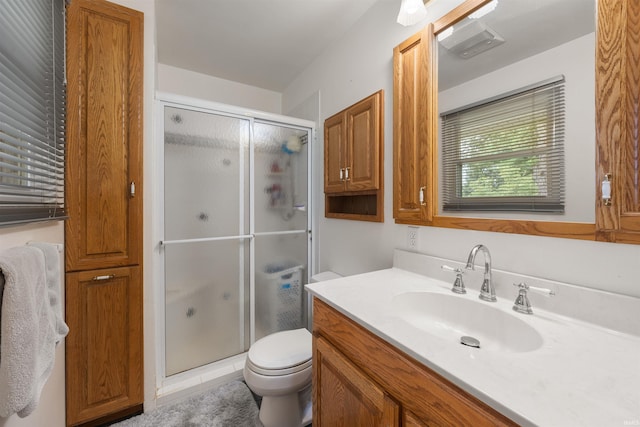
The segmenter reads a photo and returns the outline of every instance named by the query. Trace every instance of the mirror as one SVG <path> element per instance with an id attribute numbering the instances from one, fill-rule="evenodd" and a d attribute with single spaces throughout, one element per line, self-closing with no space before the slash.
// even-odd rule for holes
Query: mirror
<path id="1" fill-rule="evenodd" d="M 441 201 L 438 210 L 438 216 L 590 223 L 595 222 L 595 52 L 595 0 L 493 0 L 470 15 L 441 30 L 437 30 L 436 41 L 438 56 L 438 111 L 439 135 L 441 130 L 440 114 L 482 102 L 563 75 L 565 82 L 564 178 L 565 200 L 564 213 L 462 212 L 443 212 Z M 442 172 L 439 171 L 439 195 L 438 200 L 442 200 Z M 440 141 L 437 152 L 443 153 Z M 442 156 L 437 165 L 442 165 Z"/>

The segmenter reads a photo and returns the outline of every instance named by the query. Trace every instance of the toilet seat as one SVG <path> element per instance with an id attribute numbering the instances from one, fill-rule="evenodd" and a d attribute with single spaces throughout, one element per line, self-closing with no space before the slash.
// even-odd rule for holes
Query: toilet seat
<path id="1" fill-rule="evenodd" d="M 251 370 L 259 374 L 269 376 L 275 376 L 291 374 L 311 367 L 312 359 L 312 345 L 311 334 L 304 328 L 293 330 L 283 331 L 272 334 L 262 338 L 255 342 L 250 348 L 247 357 L 246 363 Z"/>

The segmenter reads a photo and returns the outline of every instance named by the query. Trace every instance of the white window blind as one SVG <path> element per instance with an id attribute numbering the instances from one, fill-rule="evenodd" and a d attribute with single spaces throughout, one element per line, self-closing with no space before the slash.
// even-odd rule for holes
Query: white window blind
<path id="1" fill-rule="evenodd" d="M 65 0 L 1 0 L 0 5 L 0 226 L 51 219 L 60 219 L 65 217 L 64 201 L 65 83 Z"/>
<path id="2" fill-rule="evenodd" d="M 564 212 L 564 184 L 565 180 L 564 153 L 564 77 L 560 76 L 522 89 L 452 111 L 441 114 L 442 162 L 442 194 L 444 211 L 525 211 L 559 213 Z"/>

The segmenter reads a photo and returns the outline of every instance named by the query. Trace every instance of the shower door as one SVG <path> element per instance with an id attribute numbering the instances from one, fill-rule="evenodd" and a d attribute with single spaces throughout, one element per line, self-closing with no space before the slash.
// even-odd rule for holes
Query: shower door
<path id="1" fill-rule="evenodd" d="M 254 237 L 255 281 L 254 285 L 255 305 L 255 340 L 277 331 L 299 328 L 305 325 L 306 298 L 303 291 L 308 263 L 309 222 L 308 213 L 308 140 L 309 130 L 271 123 L 256 121 L 253 128 L 254 142 L 254 168 L 255 194 L 253 206 L 252 233 Z"/>
<path id="2" fill-rule="evenodd" d="M 250 121 L 242 118 L 180 108 L 164 106 L 164 225 L 165 303 L 165 376 L 170 375 L 210 363 L 245 351 L 248 343 L 245 327 L 245 296 L 249 290 L 248 270 L 245 266 L 249 251 L 248 190 Z"/>
<path id="3" fill-rule="evenodd" d="M 308 188 L 308 148 L 309 128 L 290 127 L 231 114 L 174 105 L 164 105 L 164 235 L 163 239 L 165 319 L 164 332 L 164 369 L 166 377 L 246 352 L 253 340 L 276 330 L 302 327 L 304 320 L 302 287 L 306 281 L 309 243 L 307 210 Z"/>

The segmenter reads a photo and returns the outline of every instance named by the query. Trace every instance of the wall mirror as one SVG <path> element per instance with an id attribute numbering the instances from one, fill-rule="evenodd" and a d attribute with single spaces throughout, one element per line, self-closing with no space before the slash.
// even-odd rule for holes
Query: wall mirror
<path id="1" fill-rule="evenodd" d="M 437 67 L 438 141 L 438 206 L 435 215 L 441 218 L 479 218 L 478 224 L 486 219 L 544 222 L 554 223 L 557 229 L 571 227 L 571 223 L 582 224 L 576 234 L 592 232 L 595 219 L 595 95 L 596 9 L 595 0 L 495 0 L 491 1 L 469 1 L 457 9 L 467 9 L 473 13 L 451 18 L 446 17 L 434 25 Z M 477 211 L 443 210 L 445 180 L 443 164 L 443 114 L 460 112 L 495 100 L 555 79 L 564 79 L 564 137 L 564 153 L 560 160 L 564 168 L 564 206 L 555 212 L 541 210 L 537 212 L 509 211 Z M 499 187 L 509 180 L 501 169 L 499 158 L 488 154 L 482 163 L 472 166 L 458 162 L 455 171 L 461 177 L 457 184 L 447 184 L 448 188 L 463 194 L 462 184 L 468 189 L 462 198 L 480 194 L 478 187 L 482 184 L 495 187 L 497 195 Z M 488 230 L 495 229 L 487 225 L 476 226 L 467 224 L 463 227 Z M 539 167 L 532 172 L 522 172 L 533 175 L 540 174 Z M 502 119 L 494 117 L 488 120 L 497 122 Z"/>

